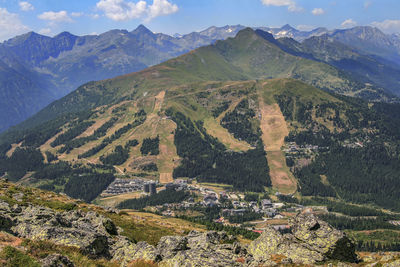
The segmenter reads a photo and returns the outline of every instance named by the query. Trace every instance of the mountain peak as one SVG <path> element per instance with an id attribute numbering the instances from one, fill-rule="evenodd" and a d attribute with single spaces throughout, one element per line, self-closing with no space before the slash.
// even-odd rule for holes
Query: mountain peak
<path id="1" fill-rule="evenodd" d="M 247 27 L 243 29 L 238 32 L 235 38 L 240 38 L 242 36 L 246 36 L 250 34 L 251 35 L 255 34 L 255 31 L 251 28 L 249 27 Z"/>
<path id="2" fill-rule="evenodd" d="M 54 38 L 58 38 L 73 37 L 78 37 L 74 35 L 67 31 L 63 31 L 65 32 L 62 32 L 55 36 Z"/>
<path id="3" fill-rule="evenodd" d="M 292 30 L 296 31 L 297 31 L 297 30 L 288 24 L 286 24 L 280 28 L 282 29 L 280 30 L 284 30 L 289 31 L 289 30 L 294 31 Z"/>
<path id="4" fill-rule="evenodd" d="M 41 35 L 35 32 L 32 31 L 21 35 L 19 35 L 6 41 L 5 40 L 5 44 L 13 46 L 13 45 L 17 45 L 25 42 L 29 40 L 35 40 L 41 38 L 47 38 L 51 39 L 51 37 L 46 37 L 48 36 Z"/>
<path id="5" fill-rule="evenodd" d="M 133 31 L 131 32 L 134 34 L 148 34 L 152 35 L 155 34 L 146 27 L 142 24 L 141 24 Z"/>

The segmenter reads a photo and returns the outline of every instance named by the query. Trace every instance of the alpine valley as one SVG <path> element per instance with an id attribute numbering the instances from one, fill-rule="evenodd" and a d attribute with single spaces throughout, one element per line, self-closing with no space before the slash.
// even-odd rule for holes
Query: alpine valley
<path id="1" fill-rule="evenodd" d="M 204 31 L 176 37 L 153 33 L 141 25 L 132 32 L 115 30 L 96 36 L 77 37 L 65 32 L 52 38 L 31 33 L 13 38 L 0 46 L 0 91 L 8 100 L 1 102 L 0 139 L 0 216 L 0 246 L 7 246 L 0 254 L 0 259 L 9 264 L 12 260 L 24 260 L 30 266 L 58 264 L 84 266 L 269 266 L 278 265 L 299 266 L 319 264 L 338 266 L 374 264 L 378 266 L 398 266 L 400 245 L 400 39 L 394 35 L 387 35 L 372 26 L 330 31 L 321 27 L 306 33 L 286 25 L 281 28 L 249 28 L 241 26 L 212 27 Z"/>

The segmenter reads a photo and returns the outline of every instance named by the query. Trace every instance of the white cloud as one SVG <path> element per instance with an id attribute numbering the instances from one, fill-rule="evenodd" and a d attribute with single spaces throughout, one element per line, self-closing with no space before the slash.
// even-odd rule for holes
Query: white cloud
<path id="1" fill-rule="evenodd" d="M 302 7 L 298 6 L 294 0 L 261 0 L 262 3 L 267 6 L 287 6 L 289 11 L 292 12 L 299 12 L 304 10 Z"/>
<path id="2" fill-rule="evenodd" d="M 89 15 L 92 19 L 96 19 L 100 18 L 100 15 L 99 14 L 91 14 Z"/>
<path id="3" fill-rule="evenodd" d="M 350 18 L 351 19 L 347 19 L 341 23 L 341 26 L 344 28 L 349 28 L 353 27 L 357 25 L 357 22 Z"/>
<path id="4" fill-rule="evenodd" d="M 97 8 L 105 13 L 106 17 L 116 21 L 119 21 L 132 19 L 139 18 L 145 14 L 147 9 L 147 3 L 144 1 L 140 1 L 136 3 L 130 2 L 126 2 L 123 0 L 101 0 L 96 4 Z"/>
<path id="5" fill-rule="evenodd" d="M 314 8 L 311 12 L 312 14 L 316 16 L 321 15 L 322 15 L 326 12 L 321 8 Z"/>
<path id="6" fill-rule="evenodd" d="M 371 25 L 378 28 L 386 33 L 400 33 L 400 20 L 385 20 L 381 22 L 372 22 Z"/>
<path id="7" fill-rule="evenodd" d="M 29 11 L 34 10 L 34 6 L 30 3 L 26 1 L 21 1 L 23 2 L 19 2 L 19 6 L 22 11 Z"/>
<path id="8" fill-rule="evenodd" d="M 46 20 L 54 23 L 59 22 L 72 22 L 72 19 L 71 19 L 66 11 L 61 11 L 57 12 L 51 11 L 47 11 L 49 12 L 45 12 L 39 15 L 38 16 L 39 19 Z"/>
<path id="9" fill-rule="evenodd" d="M 130 20 L 133 19 L 144 18 L 148 20 L 156 17 L 161 16 L 168 15 L 177 12 L 179 8 L 176 4 L 173 4 L 167 0 L 153 0 L 153 4 L 149 5 L 145 1 L 141 0 L 135 3 L 130 1 L 120 0 L 100 0 L 96 5 L 98 9 L 104 12 L 106 17 L 116 21 Z"/>
<path id="10" fill-rule="evenodd" d="M 178 11 L 178 6 L 169 2 L 166 0 L 153 0 L 153 4 L 149 6 L 149 18 L 155 18 L 155 17 L 167 15 L 175 13 Z"/>
<path id="11" fill-rule="evenodd" d="M 80 12 L 72 12 L 71 15 L 73 17 L 80 17 L 84 15 L 84 13 Z"/>
<path id="12" fill-rule="evenodd" d="M 0 41 L 16 36 L 16 35 L 24 33 L 30 30 L 29 27 L 25 26 L 20 20 L 17 14 L 8 12 L 6 8 L 0 8 Z"/>
<path id="13" fill-rule="evenodd" d="M 48 35 L 53 31 L 49 28 L 42 28 L 44 29 L 40 29 L 38 33 L 44 35 Z"/>

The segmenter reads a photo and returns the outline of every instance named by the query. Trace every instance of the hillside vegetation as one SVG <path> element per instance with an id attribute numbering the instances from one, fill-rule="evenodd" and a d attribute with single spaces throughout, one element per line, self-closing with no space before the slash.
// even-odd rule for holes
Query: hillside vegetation
<path id="1" fill-rule="evenodd" d="M 69 194 L 87 201 L 93 200 L 117 177 L 137 176 L 169 182 L 174 178 L 193 178 L 200 181 L 232 185 L 233 190 L 263 192 L 271 189 L 286 194 L 298 192 L 306 196 L 334 197 L 354 202 L 365 203 L 398 210 L 398 181 L 399 104 L 372 103 L 343 95 L 357 95 L 367 92 L 380 95 L 380 91 L 363 85 L 349 78 L 331 66 L 291 55 L 280 49 L 272 37 L 246 29 L 233 38 L 200 48 L 182 56 L 139 72 L 107 80 L 85 84 L 69 95 L 55 102 L 18 127 L 19 131 L 11 131 L 1 136 L 0 151 L 0 173 L 15 181 Z"/>

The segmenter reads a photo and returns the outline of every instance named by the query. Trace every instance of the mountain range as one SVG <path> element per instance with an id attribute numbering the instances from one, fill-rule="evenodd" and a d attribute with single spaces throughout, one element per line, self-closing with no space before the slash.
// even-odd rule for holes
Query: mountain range
<path id="1" fill-rule="evenodd" d="M 218 27 L 211 27 L 203 31 L 182 35 L 171 36 L 152 32 L 142 25 L 130 32 L 123 30 L 113 30 L 99 35 L 77 36 L 64 32 L 52 38 L 31 32 L 8 40 L 0 45 L 1 84 L 0 117 L 0 132 L 24 120 L 55 100 L 67 94 L 86 82 L 105 79 L 140 70 L 180 55 L 199 47 L 232 37 L 245 27 L 241 25 Z M 352 29 L 330 31 L 322 27 L 311 31 L 299 31 L 288 25 L 279 28 L 258 27 L 261 31 L 272 33 L 279 41 L 281 49 L 296 56 L 327 63 L 345 72 L 361 83 L 368 83 L 380 88 L 388 94 L 398 94 L 399 74 L 399 37 L 386 35 L 372 27 L 357 27 Z"/>
<path id="2" fill-rule="evenodd" d="M 244 28 L 234 37 L 205 46 L 141 71 L 105 80 L 85 84 L 66 96 L 54 102 L 16 128 L 2 135 L 0 146 L 0 173 L 15 181 L 69 194 L 74 197 L 90 201 L 97 197 L 113 179 L 113 174 L 157 178 L 163 183 L 171 182 L 175 178 L 189 177 L 200 182 L 227 184 L 237 191 L 256 191 L 275 190 L 284 194 L 300 193 L 305 196 L 332 197 L 358 203 L 371 203 L 376 206 L 399 210 L 398 189 L 399 159 L 398 144 L 400 128 L 399 104 L 369 101 L 355 96 L 372 99 L 389 97 L 380 88 L 361 82 L 344 72 L 326 63 L 294 55 L 268 32 Z M 84 180 L 81 173 L 87 173 Z"/>

